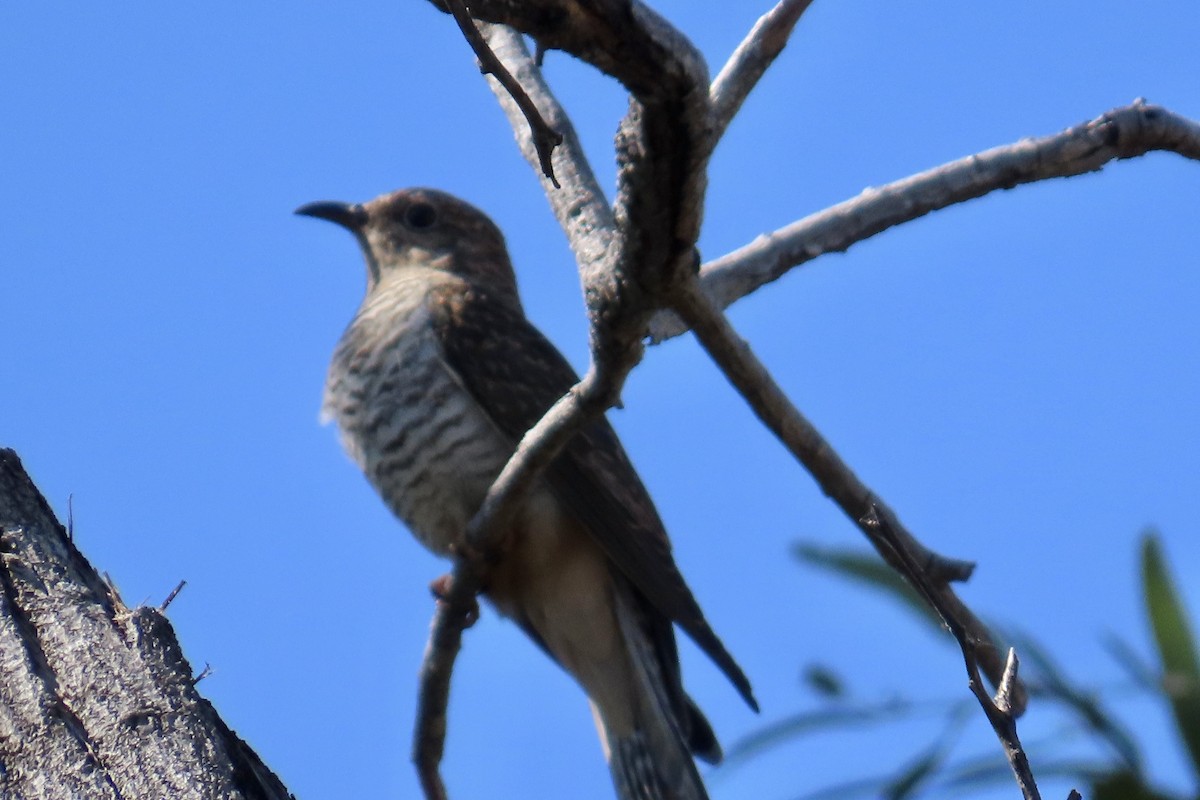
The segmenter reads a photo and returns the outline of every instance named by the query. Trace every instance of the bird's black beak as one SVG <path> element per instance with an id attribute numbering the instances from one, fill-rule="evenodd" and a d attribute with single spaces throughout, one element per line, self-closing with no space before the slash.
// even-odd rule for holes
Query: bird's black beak
<path id="1" fill-rule="evenodd" d="M 350 204 L 333 201 L 319 201 L 303 205 L 295 210 L 294 214 L 324 219 L 335 223 L 353 232 L 357 232 L 366 224 L 368 216 L 366 211 L 361 204 Z"/>

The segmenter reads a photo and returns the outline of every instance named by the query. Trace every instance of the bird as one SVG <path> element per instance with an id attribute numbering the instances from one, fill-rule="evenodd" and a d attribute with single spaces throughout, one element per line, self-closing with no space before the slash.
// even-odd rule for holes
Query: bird
<path id="1" fill-rule="evenodd" d="M 343 447 L 397 518 L 432 552 L 449 558 L 464 546 L 466 528 L 522 436 L 579 380 L 568 362 L 525 316 L 503 233 L 484 213 L 453 195 L 431 188 L 408 188 L 361 203 L 322 201 L 302 205 L 295 213 L 333 222 L 354 234 L 366 262 L 366 295 L 335 349 L 325 383 L 321 418 L 336 423 Z M 748 678 L 711 628 L 675 562 L 664 524 L 610 424 L 602 415 L 574 436 L 523 499 L 490 559 L 482 595 L 573 677 L 587 695 L 617 796 L 622 800 L 707 800 L 693 757 L 716 764 L 723 756 L 711 726 L 683 688 L 674 629 L 677 624 L 717 664 L 752 710 L 759 710 Z"/>

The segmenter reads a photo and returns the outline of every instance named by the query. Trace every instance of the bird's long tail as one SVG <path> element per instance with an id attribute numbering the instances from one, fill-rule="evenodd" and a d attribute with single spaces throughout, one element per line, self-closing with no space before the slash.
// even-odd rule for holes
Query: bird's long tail
<path id="1" fill-rule="evenodd" d="M 693 759 L 699 757 L 714 764 L 721 759 L 721 751 L 707 721 L 679 686 L 678 674 L 664 675 L 664 670 L 678 670 L 673 645 L 666 654 L 656 647 L 646 628 L 646 622 L 638 607 L 639 601 L 633 593 L 617 591 L 616 612 L 622 635 L 630 656 L 639 697 L 635 710 L 636 730 L 618 736 L 603 726 L 603 711 L 598 709 L 606 740 L 610 769 L 619 800 L 709 800 Z"/>

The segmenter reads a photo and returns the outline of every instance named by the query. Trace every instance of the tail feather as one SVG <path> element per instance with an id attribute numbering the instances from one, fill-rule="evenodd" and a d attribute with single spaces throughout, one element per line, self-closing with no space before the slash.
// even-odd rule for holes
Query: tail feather
<path id="1" fill-rule="evenodd" d="M 723 751 L 709 722 L 691 698 L 685 695 L 686 713 L 688 717 L 688 732 L 687 741 L 689 750 L 697 757 L 709 764 L 715 765 L 720 763 L 723 759 Z"/>
<path id="2" fill-rule="evenodd" d="M 639 732 L 610 742 L 611 752 L 610 768 L 617 795 L 620 800 L 708 800 L 708 796 L 690 758 L 684 754 L 686 760 L 664 759 L 662 753 L 653 751 Z M 677 770 L 682 769 L 673 776 L 667 776 L 665 767 L 673 767 Z"/>
<path id="3" fill-rule="evenodd" d="M 605 730 L 612 776 L 619 800 L 709 800 L 693 759 L 693 752 L 706 760 L 720 760 L 720 750 L 710 726 L 691 700 L 685 696 L 680 688 L 667 685 L 658 649 L 649 637 L 639 605 L 641 599 L 631 592 L 616 591 L 617 618 L 632 664 L 639 697 L 635 714 L 636 730 L 619 736 Z M 674 697 L 684 698 L 684 703 L 672 702 Z M 675 664 L 668 667 L 677 678 Z"/>

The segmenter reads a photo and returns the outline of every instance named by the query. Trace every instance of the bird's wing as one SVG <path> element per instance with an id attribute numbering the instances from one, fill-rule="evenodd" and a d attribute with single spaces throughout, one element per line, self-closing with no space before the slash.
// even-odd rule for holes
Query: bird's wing
<path id="1" fill-rule="evenodd" d="M 674 561 L 666 531 L 647 492 L 608 422 L 600 417 L 577 433 L 547 470 L 545 477 L 556 497 L 578 516 L 616 567 L 660 614 L 680 625 L 729 678 L 749 705 L 758 710 L 746 676 L 710 627 Z M 442 286 L 443 296 L 429 303 L 445 360 L 497 427 L 515 443 L 579 380 L 565 358 L 516 308 L 483 294 L 481 290 Z M 660 657 L 674 666 L 674 640 L 659 640 Z"/>

